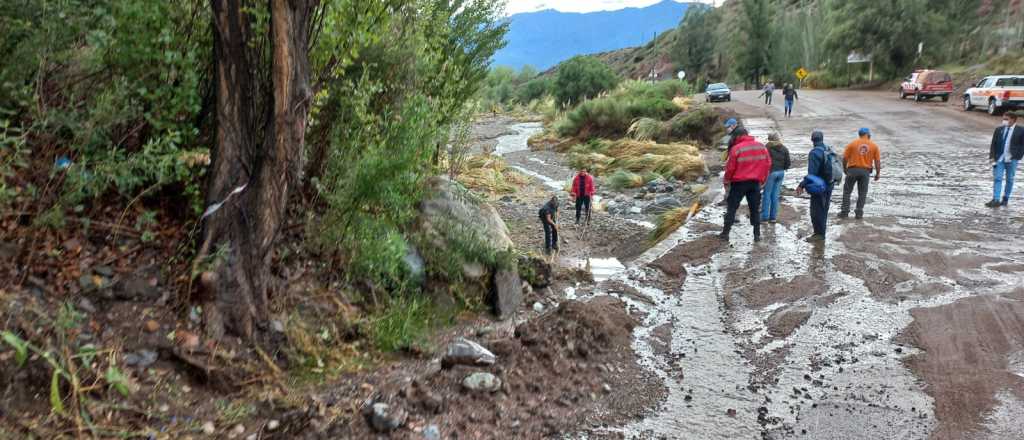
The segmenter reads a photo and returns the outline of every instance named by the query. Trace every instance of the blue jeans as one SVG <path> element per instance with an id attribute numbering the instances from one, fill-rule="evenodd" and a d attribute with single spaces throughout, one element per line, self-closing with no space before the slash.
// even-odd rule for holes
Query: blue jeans
<path id="1" fill-rule="evenodd" d="M 761 221 L 776 220 L 780 207 L 780 195 L 785 174 L 785 170 L 775 171 L 770 173 L 765 184 L 762 198 L 761 217 Z"/>
<path id="2" fill-rule="evenodd" d="M 1000 201 L 1000 195 L 1002 191 L 1002 199 L 1006 201 L 1010 197 L 1013 187 L 1015 173 L 1019 160 L 1012 160 L 1009 162 L 997 161 L 993 166 L 993 175 L 994 179 L 993 192 L 993 201 Z M 1003 184 L 1005 174 L 1005 191 L 1003 191 Z"/>
<path id="3" fill-rule="evenodd" d="M 793 99 L 786 98 L 788 99 L 785 99 L 785 114 L 791 114 L 794 103 Z"/>

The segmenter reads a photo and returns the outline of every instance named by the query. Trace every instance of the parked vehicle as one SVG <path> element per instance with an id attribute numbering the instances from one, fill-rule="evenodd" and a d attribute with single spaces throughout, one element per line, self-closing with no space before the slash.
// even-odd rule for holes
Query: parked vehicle
<path id="1" fill-rule="evenodd" d="M 1024 75 L 999 75 L 986 77 L 980 81 L 974 86 L 965 91 L 963 98 L 963 111 L 970 111 L 975 107 L 984 107 L 990 115 L 994 115 L 1011 108 L 1024 108 Z"/>
<path id="2" fill-rule="evenodd" d="M 714 83 L 707 86 L 705 93 L 706 102 L 725 101 L 731 101 L 731 91 L 725 83 Z"/>
<path id="3" fill-rule="evenodd" d="M 953 86 L 952 79 L 948 73 L 938 70 L 916 70 L 902 82 L 900 92 L 900 98 L 904 99 L 909 96 L 913 96 L 917 102 L 932 97 L 940 97 L 944 103 L 948 101 L 949 97 L 953 92 Z"/>

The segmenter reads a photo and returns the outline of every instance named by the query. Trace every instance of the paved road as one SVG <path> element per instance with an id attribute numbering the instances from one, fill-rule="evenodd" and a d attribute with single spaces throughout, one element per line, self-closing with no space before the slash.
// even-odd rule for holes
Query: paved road
<path id="1" fill-rule="evenodd" d="M 995 210 L 982 206 L 991 196 L 991 169 L 987 161 L 989 135 L 999 120 L 979 112 L 965 115 L 947 104 L 901 101 L 890 92 L 802 91 L 793 118 L 783 118 L 781 98 L 770 108 L 757 101 L 755 92 L 736 92 L 732 103 L 715 104 L 735 109 L 762 140 L 770 130 L 779 131 L 797 163 L 785 179 L 790 190 L 804 173 L 811 130 L 823 130 L 827 142 L 840 148 L 855 137 L 857 128 L 869 127 L 882 150 L 883 180 L 872 186 L 864 220 L 836 220 L 840 190 L 835 193 L 826 245 L 811 245 L 801 240 L 810 234 L 806 199 L 785 195 L 781 222 L 766 229 L 764 242 L 754 245 L 748 228 L 738 225 L 728 246 L 709 237 L 721 228 L 722 208 L 709 207 L 675 236 L 683 241 L 667 254 L 641 257 L 629 275 L 631 283 L 656 300 L 642 329 L 636 347 L 670 387 L 669 397 L 657 414 L 621 431 L 629 437 L 716 439 L 752 438 L 997 440 L 1024 439 L 1024 226 L 1024 195 L 1016 194 L 1009 207 Z"/>

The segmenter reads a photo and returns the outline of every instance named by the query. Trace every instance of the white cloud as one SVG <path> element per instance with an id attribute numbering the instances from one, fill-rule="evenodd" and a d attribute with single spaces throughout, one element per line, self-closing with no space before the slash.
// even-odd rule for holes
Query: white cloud
<path id="1" fill-rule="evenodd" d="M 657 3 L 663 0 L 509 0 L 506 9 L 508 15 L 525 12 L 531 12 L 546 9 L 554 9 L 565 12 L 590 12 L 602 10 L 616 10 L 631 7 L 642 7 Z M 689 0 L 694 2 L 699 1 L 703 3 L 716 3 L 716 0 Z M 722 3 L 722 0 L 717 0 L 717 3 Z M 687 2 L 683 0 L 675 0 L 681 2 Z"/>

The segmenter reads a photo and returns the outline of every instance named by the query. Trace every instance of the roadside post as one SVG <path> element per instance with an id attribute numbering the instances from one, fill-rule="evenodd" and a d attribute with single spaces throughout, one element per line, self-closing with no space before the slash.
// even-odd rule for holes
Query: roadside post
<path id="1" fill-rule="evenodd" d="M 796 77 L 797 77 L 799 82 L 798 84 L 798 88 L 802 88 L 802 81 L 808 76 L 808 72 L 804 67 L 800 67 L 794 72 Z"/>

